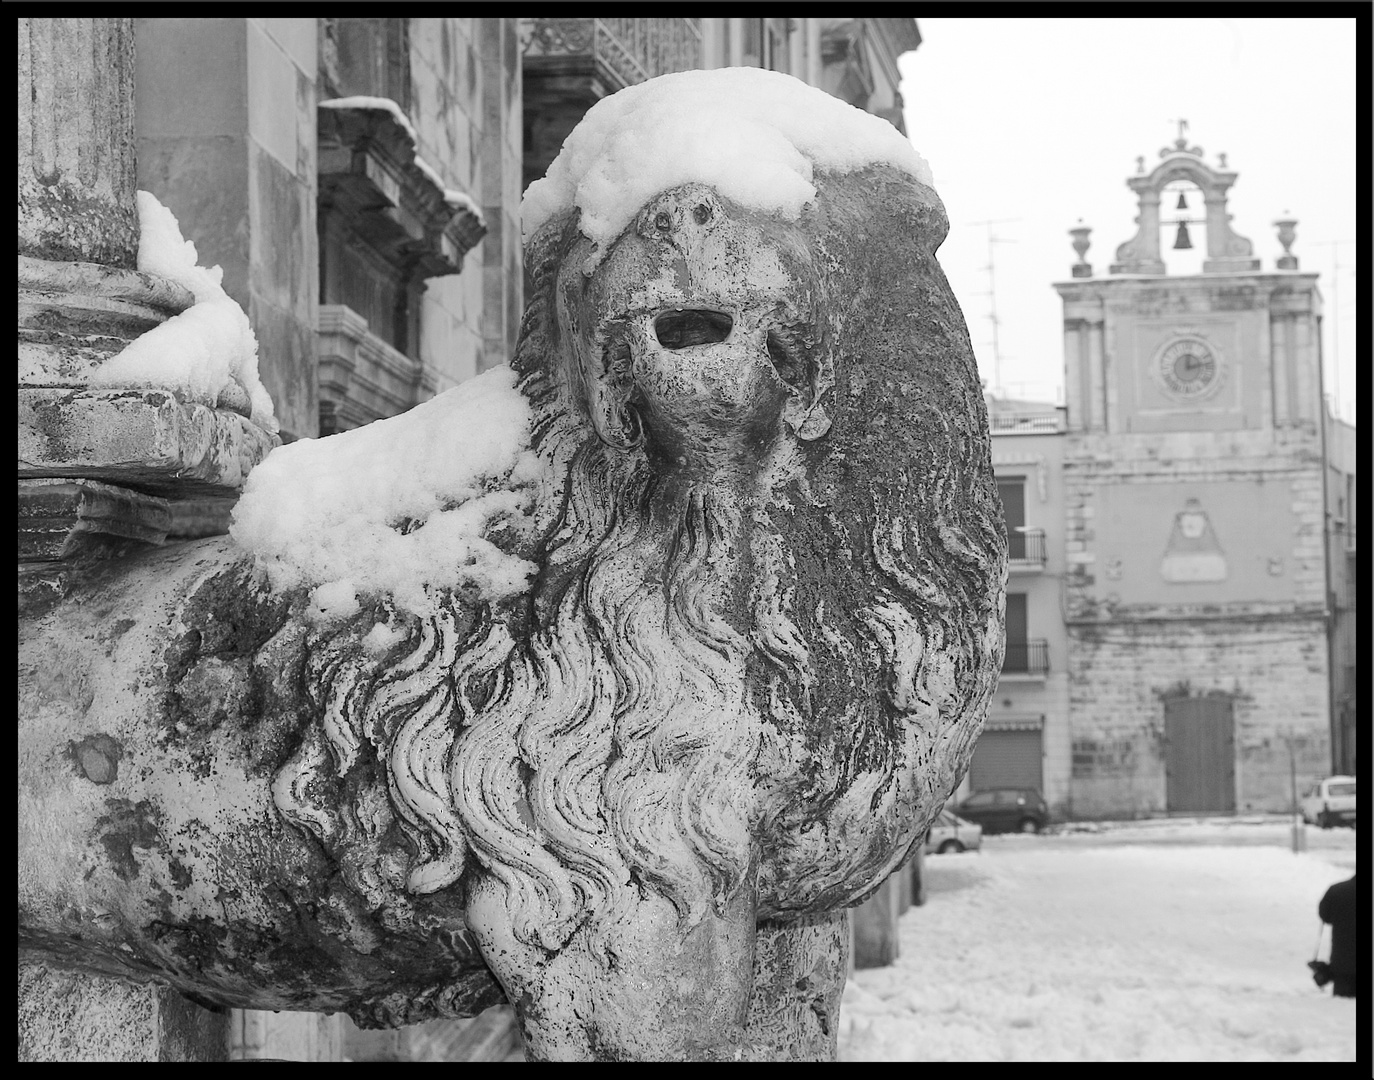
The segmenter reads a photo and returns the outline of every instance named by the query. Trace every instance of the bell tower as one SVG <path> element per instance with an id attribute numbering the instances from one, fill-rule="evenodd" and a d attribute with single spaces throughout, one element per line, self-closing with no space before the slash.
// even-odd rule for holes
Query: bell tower
<path id="1" fill-rule="evenodd" d="M 1166 272 L 1160 249 L 1162 195 L 1167 185 L 1186 180 L 1201 191 L 1204 203 L 1206 258 L 1201 269 L 1205 274 L 1260 270 L 1260 260 L 1253 257 L 1253 246 L 1250 240 L 1236 234 L 1230 224 L 1232 216 L 1227 211 L 1227 193 L 1239 175 L 1226 169 L 1226 154 L 1219 154 L 1217 168 L 1204 162 L 1202 147 L 1190 146 L 1184 135 L 1188 121 L 1179 120 L 1179 136 L 1172 147 L 1164 147 L 1159 152 L 1160 161 L 1148 174 L 1144 172 L 1145 157 L 1137 158 L 1137 174 L 1127 180 L 1127 186 L 1137 195 L 1139 207 L 1137 235 L 1117 248 L 1116 261 L 1109 267 L 1112 274 L 1162 274 Z M 1192 240 L 1184 222 L 1175 241 Z"/>
<path id="2" fill-rule="evenodd" d="M 1286 810 L 1289 800 L 1287 737 L 1297 739 L 1299 773 L 1321 773 L 1329 757 L 1323 483 L 1323 422 L 1318 275 L 1300 272 L 1291 251 L 1295 222 L 1286 215 L 1276 223 L 1285 252 L 1272 270 L 1263 269 L 1250 240 L 1233 230 L 1226 200 L 1239 174 L 1188 141 L 1181 120 L 1177 138 L 1148 172 L 1143 156 L 1126 184 L 1138 199 L 1137 232 L 1118 247 L 1105 275 L 1095 275 L 1088 257 L 1090 227 L 1069 229 L 1078 259 L 1068 280 L 1053 286 L 1063 299 L 1067 416 L 1065 467 L 1067 566 L 1064 587 L 1073 750 L 1072 798 L 1076 815 Z M 1160 234 L 1176 248 L 1203 248 L 1200 273 L 1168 274 Z M 1178 192 L 1186 183 L 1192 207 Z"/>

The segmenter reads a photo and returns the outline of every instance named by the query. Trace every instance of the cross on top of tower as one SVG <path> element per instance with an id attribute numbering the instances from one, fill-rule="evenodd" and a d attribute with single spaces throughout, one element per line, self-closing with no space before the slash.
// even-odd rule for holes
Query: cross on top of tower
<path id="1" fill-rule="evenodd" d="M 1203 149 L 1198 146 L 1188 147 L 1185 133 L 1189 122 L 1185 119 L 1179 119 L 1171 122 L 1178 123 L 1179 135 L 1172 147 L 1162 147 L 1158 154 L 1162 158 L 1175 153 L 1185 153 L 1199 157 L 1203 155 Z"/>

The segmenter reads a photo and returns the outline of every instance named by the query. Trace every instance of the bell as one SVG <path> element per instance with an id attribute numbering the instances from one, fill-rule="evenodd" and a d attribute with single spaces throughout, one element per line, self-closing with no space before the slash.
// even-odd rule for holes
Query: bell
<path id="1" fill-rule="evenodd" d="M 1185 222 L 1180 222 L 1175 242 L 1172 249 L 1176 250 L 1191 249 L 1192 246 Z"/>
<path id="2" fill-rule="evenodd" d="M 1188 209 L 1184 192 L 1180 192 L 1176 208 L 1181 210 Z"/>

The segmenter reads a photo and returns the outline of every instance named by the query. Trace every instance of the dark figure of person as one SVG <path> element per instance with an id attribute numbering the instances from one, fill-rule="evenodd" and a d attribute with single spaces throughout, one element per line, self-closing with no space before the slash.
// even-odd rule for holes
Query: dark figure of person
<path id="1" fill-rule="evenodd" d="M 1321 920 L 1332 926 L 1329 968 L 1332 979 L 1334 996 L 1356 997 L 1356 944 L 1355 940 L 1356 928 L 1355 875 L 1348 880 L 1336 883 L 1328 889 L 1319 904 L 1318 913 Z"/>

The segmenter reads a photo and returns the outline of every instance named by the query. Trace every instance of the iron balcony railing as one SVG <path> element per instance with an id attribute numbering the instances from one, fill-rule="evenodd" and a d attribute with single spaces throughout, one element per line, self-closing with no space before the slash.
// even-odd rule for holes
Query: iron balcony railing
<path id="1" fill-rule="evenodd" d="M 1057 433 L 1066 430 L 1064 414 L 1062 410 L 1053 413 L 1030 413 L 990 412 L 989 417 L 990 431 L 994 434 L 1036 434 Z"/>
<path id="2" fill-rule="evenodd" d="M 700 68 L 702 61 L 701 19 L 672 18 L 550 18 L 521 20 L 525 57 L 585 57 L 590 59 L 598 73 L 615 89 L 636 84 L 665 73 Z"/>
<path id="3" fill-rule="evenodd" d="M 1008 641 L 1002 668 L 1003 675 L 1016 675 L 1045 676 L 1049 670 L 1048 642 L 1044 638 L 1024 641 Z"/>
<path id="4" fill-rule="evenodd" d="M 1044 530 L 1039 528 L 1018 527 L 1008 531 L 1008 555 L 1011 570 L 1043 570 L 1046 563 L 1046 538 Z"/>

